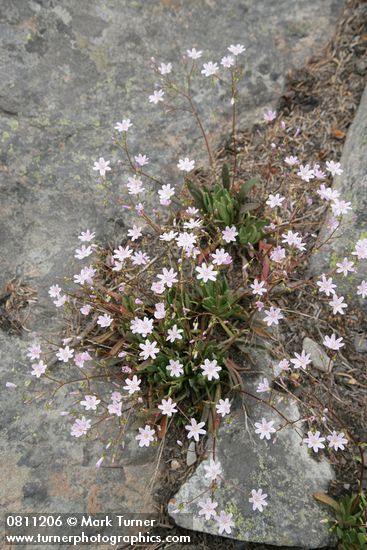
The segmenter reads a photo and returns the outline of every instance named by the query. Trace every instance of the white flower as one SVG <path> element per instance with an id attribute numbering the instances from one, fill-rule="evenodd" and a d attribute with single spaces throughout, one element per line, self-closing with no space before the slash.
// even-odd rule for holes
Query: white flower
<path id="1" fill-rule="evenodd" d="M 141 251 L 138 251 L 133 254 L 131 258 L 133 266 L 134 265 L 145 265 L 149 262 L 150 258 L 147 254 Z"/>
<path id="2" fill-rule="evenodd" d="M 279 324 L 279 320 L 283 319 L 284 317 L 280 309 L 275 307 L 271 306 L 269 310 L 265 310 L 265 316 L 264 320 L 265 322 L 268 326 L 272 326 L 273 324 L 277 325 Z"/>
<path id="3" fill-rule="evenodd" d="M 58 285 L 52 285 L 49 289 L 48 293 L 51 298 L 57 298 L 59 297 L 62 290 L 62 288 Z"/>
<path id="4" fill-rule="evenodd" d="M 176 377 L 180 377 L 184 372 L 183 365 L 177 360 L 173 360 L 171 359 L 166 367 L 170 375 Z"/>
<path id="5" fill-rule="evenodd" d="M 301 353 L 302 354 L 295 353 L 295 358 L 291 359 L 291 363 L 293 363 L 294 367 L 297 369 L 301 368 L 305 370 L 307 366 L 307 365 L 311 363 L 310 354 L 307 354 L 303 349 Z"/>
<path id="6" fill-rule="evenodd" d="M 204 363 L 199 367 L 203 370 L 203 375 L 208 378 L 209 382 L 210 381 L 214 378 L 215 379 L 219 379 L 219 374 L 217 373 L 222 370 L 215 359 L 211 361 L 209 359 L 205 359 Z"/>
<path id="7" fill-rule="evenodd" d="M 315 163 L 313 169 L 315 177 L 318 179 L 325 179 L 326 175 L 320 168 L 320 165 Z"/>
<path id="8" fill-rule="evenodd" d="M 203 66 L 203 70 L 202 68 L 201 73 L 207 77 L 209 77 L 215 74 L 216 74 L 219 69 L 218 64 L 214 62 L 210 61 L 208 63 L 204 63 Z"/>
<path id="9" fill-rule="evenodd" d="M 130 129 L 129 128 L 133 126 L 133 125 L 130 121 L 130 119 L 124 119 L 120 122 L 116 122 L 115 129 L 119 132 L 126 132 Z"/>
<path id="10" fill-rule="evenodd" d="M 65 363 L 66 363 L 72 358 L 74 353 L 74 349 L 69 348 L 69 346 L 65 346 L 65 348 L 59 348 L 58 352 L 56 354 L 57 358 L 61 361 Z"/>
<path id="11" fill-rule="evenodd" d="M 201 422 L 197 423 L 197 421 L 193 418 L 191 418 L 190 422 L 192 423 L 190 424 L 185 426 L 185 428 L 188 432 L 188 436 L 187 434 L 188 439 L 192 438 L 192 436 L 197 443 L 199 440 L 200 435 L 206 435 L 206 430 L 202 428 L 205 426 L 205 422 Z"/>
<path id="12" fill-rule="evenodd" d="M 177 166 L 180 169 L 178 170 L 189 172 L 194 169 L 195 164 L 195 160 L 191 160 L 187 157 L 183 158 L 185 159 L 179 159 Z"/>
<path id="13" fill-rule="evenodd" d="M 81 314 L 85 316 L 89 314 L 92 308 L 93 307 L 89 304 L 86 304 L 80 308 L 80 310 Z"/>
<path id="14" fill-rule="evenodd" d="M 280 246 L 276 247 L 270 252 L 270 259 L 275 262 L 277 263 L 281 263 L 286 257 L 286 253 L 285 249 Z"/>
<path id="15" fill-rule="evenodd" d="M 317 191 L 317 193 L 322 199 L 330 201 L 334 201 L 338 199 L 340 194 L 337 190 L 332 189 L 331 187 L 326 187 L 323 183 Z"/>
<path id="16" fill-rule="evenodd" d="M 230 401 L 227 397 L 225 400 L 221 399 L 220 398 L 218 404 L 216 404 L 216 409 L 218 414 L 219 414 L 223 417 L 230 413 L 231 407 Z"/>
<path id="17" fill-rule="evenodd" d="M 66 295 L 61 295 L 52 303 L 54 303 L 56 307 L 62 307 L 67 301 L 68 303 L 68 296 Z"/>
<path id="18" fill-rule="evenodd" d="M 325 274 L 322 274 L 322 276 L 321 280 L 317 282 L 317 286 L 319 286 L 319 292 L 323 292 L 328 296 L 331 294 L 335 294 L 335 292 L 334 288 L 336 288 L 336 286 L 333 282 L 332 278 L 326 278 Z"/>
<path id="19" fill-rule="evenodd" d="M 165 205 L 169 205 L 171 201 L 170 202 L 171 197 L 175 194 L 175 188 L 170 186 L 170 184 L 166 184 L 168 185 L 163 185 L 161 189 L 158 192 L 160 199 L 160 204 Z"/>
<path id="20" fill-rule="evenodd" d="M 166 339 L 168 341 L 173 343 L 174 341 L 178 340 L 182 340 L 183 336 L 182 338 L 183 329 L 179 329 L 176 324 L 175 325 L 167 330 L 168 335 Z"/>
<path id="21" fill-rule="evenodd" d="M 207 265 L 204 263 L 200 266 L 198 266 L 194 269 L 198 272 L 197 279 L 199 280 L 203 280 L 204 284 L 210 280 L 211 281 L 216 281 L 218 271 L 215 271 L 213 265 L 211 264 Z"/>
<path id="22" fill-rule="evenodd" d="M 133 226 L 132 228 L 128 230 L 127 235 L 132 239 L 130 240 L 134 241 L 138 239 L 142 236 L 142 228 L 138 226 L 134 225 Z"/>
<path id="23" fill-rule="evenodd" d="M 265 288 L 264 288 L 266 284 L 265 281 L 263 281 L 259 282 L 256 278 L 251 286 L 252 290 L 252 294 L 262 296 L 262 295 L 267 293 L 267 289 Z"/>
<path id="24" fill-rule="evenodd" d="M 76 419 L 71 429 L 71 435 L 78 438 L 79 437 L 86 434 L 87 432 L 91 427 L 91 420 L 89 419 L 87 420 L 84 416 L 80 419 Z"/>
<path id="25" fill-rule="evenodd" d="M 87 257 L 94 252 L 92 246 L 88 246 L 82 245 L 81 248 L 75 250 L 75 258 L 79 259 L 83 259 Z"/>
<path id="26" fill-rule="evenodd" d="M 196 236 L 187 232 L 183 232 L 178 235 L 178 236 L 176 240 L 177 246 L 182 248 L 186 251 L 191 250 L 194 246 L 196 242 Z"/>
<path id="27" fill-rule="evenodd" d="M 329 448 L 333 448 L 336 452 L 339 449 L 344 450 L 345 446 L 348 442 L 348 440 L 344 437 L 344 433 L 342 432 L 338 433 L 334 430 L 331 435 L 327 436 L 327 440 L 329 441 Z"/>
<path id="28" fill-rule="evenodd" d="M 210 480 L 211 481 L 215 481 L 222 473 L 222 469 L 220 463 L 215 461 L 211 458 L 209 464 L 204 464 L 204 468 L 206 471 L 205 478 Z"/>
<path id="29" fill-rule="evenodd" d="M 139 356 L 146 360 L 149 358 L 155 359 L 160 350 L 159 349 L 156 342 L 155 341 L 151 342 L 147 340 L 146 339 L 145 344 L 141 343 L 139 345 L 140 349 L 143 351 L 139 353 Z"/>
<path id="30" fill-rule="evenodd" d="M 246 49 L 243 45 L 239 44 L 235 45 L 231 45 L 227 48 L 233 55 L 237 56 L 245 51 Z"/>
<path id="31" fill-rule="evenodd" d="M 341 164 L 338 162 L 330 161 L 326 161 L 326 170 L 331 173 L 332 176 L 339 175 L 340 175 L 344 172 L 343 171 L 341 168 Z"/>
<path id="32" fill-rule="evenodd" d="M 307 182 L 308 182 L 315 177 L 314 174 L 313 169 L 311 169 L 310 165 L 306 164 L 307 165 L 300 165 L 297 174 L 301 179 Z"/>
<path id="33" fill-rule="evenodd" d="M 130 379 L 126 379 L 125 381 L 126 385 L 122 387 L 131 395 L 140 390 L 140 388 L 141 380 L 135 375 Z"/>
<path id="34" fill-rule="evenodd" d="M 157 319 L 164 319 L 165 317 L 166 312 L 165 311 L 165 305 L 162 301 L 162 303 L 159 303 L 155 304 L 155 308 L 154 317 Z"/>
<path id="35" fill-rule="evenodd" d="M 160 240 L 167 242 L 169 242 L 176 238 L 177 236 L 177 232 L 174 232 L 172 229 L 171 231 L 163 233 L 160 236 Z"/>
<path id="36" fill-rule="evenodd" d="M 171 73 L 172 69 L 172 63 L 166 63 L 168 64 L 162 63 L 161 64 L 158 68 L 158 72 L 159 71 L 161 75 L 165 75 Z"/>
<path id="37" fill-rule="evenodd" d="M 47 368 L 47 366 L 42 360 L 35 364 L 32 364 L 32 369 L 31 374 L 32 376 L 36 376 L 36 378 L 40 378 L 41 375 L 44 374 Z"/>
<path id="38" fill-rule="evenodd" d="M 337 339 L 335 334 L 334 333 L 330 336 L 327 336 L 327 334 L 324 338 L 323 343 L 327 348 L 334 350 L 338 350 L 345 345 L 342 341 L 342 337 L 341 337 Z"/>
<path id="39" fill-rule="evenodd" d="M 333 313 L 334 315 L 340 313 L 342 316 L 344 313 L 344 309 L 348 307 L 348 306 L 344 301 L 344 296 L 342 296 L 338 297 L 335 293 L 332 299 L 329 303 L 329 304 L 333 309 Z"/>
<path id="40" fill-rule="evenodd" d="M 104 177 L 107 171 L 110 171 L 111 169 L 109 165 L 110 163 L 110 161 L 105 161 L 103 157 L 100 157 L 99 160 L 94 162 L 94 165 L 93 170 L 95 171 L 99 171 L 100 175 Z"/>
<path id="41" fill-rule="evenodd" d="M 143 155 L 139 153 L 138 155 L 134 156 L 135 163 L 142 167 L 148 164 L 149 164 L 149 158 L 145 155 Z"/>
<path id="42" fill-rule="evenodd" d="M 290 364 L 288 360 L 289 359 L 283 359 L 277 364 L 276 369 L 279 375 L 282 371 L 286 371 L 289 370 L 289 366 Z"/>
<path id="43" fill-rule="evenodd" d="M 263 118 L 265 122 L 271 122 L 276 119 L 277 113 L 278 112 L 270 110 L 266 111 L 263 115 Z"/>
<path id="44" fill-rule="evenodd" d="M 195 49 L 197 48 L 192 48 L 191 50 L 187 50 L 187 53 L 188 57 L 195 60 L 200 58 L 202 55 L 202 51 L 198 50 Z"/>
<path id="45" fill-rule="evenodd" d="M 158 282 L 153 282 L 151 286 L 151 290 L 156 293 L 159 294 L 165 293 L 164 292 L 165 288 L 164 284 L 160 281 Z"/>
<path id="46" fill-rule="evenodd" d="M 163 267 L 162 274 L 158 274 L 157 276 L 161 281 L 162 284 L 168 288 L 172 288 L 173 284 L 178 282 L 177 276 L 177 272 L 175 272 L 173 268 L 168 269 Z"/>
<path id="47" fill-rule="evenodd" d="M 228 68 L 232 67 L 235 63 L 235 61 L 233 57 L 229 55 L 230 56 L 224 56 L 221 60 L 221 65 L 226 68 Z"/>
<path id="48" fill-rule="evenodd" d="M 189 221 L 184 222 L 184 228 L 187 229 L 196 229 L 201 227 L 203 223 L 203 220 L 191 218 L 190 217 Z"/>
<path id="49" fill-rule="evenodd" d="M 212 516 L 214 519 L 216 516 L 216 509 L 218 505 L 218 503 L 214 501 L 210 498 L 208 498 L 204 501 L 198 502 L 198 506 L 202 509 L 199 510 L 199 516 L 204 515 L 204 516 L 206 520 L 210 520 Z"/>
<path id="50" fill-rule="evenodd" d="M 351 204 L 352 203 L 341 200 L 335 199 L 331 206 L 331 208 L 334 215 L 335 216 L 341 216 L 346 214 L 351 210 L 352 210 Z"/>
<path id="51" fill-rule="evenodd" d="M 364 299 L 367 295 L 367 282 L 363 280 L 360 285 L 357 286 L 357 295 L 359 295 Z"/>
<path id="52" fill-rule="evenodd" d="M 168 400 L 162 399 L 162 400 L 161 404 L 157 406 L 162 412 L 162 414 L 167 416 L 172 418 L 172 414 L 176 413 L 177 409 L 175 408 L 177 404 L 173 402 L 171 398 L 166 399 Z"/>
<path id="53" fill-rule="evenodd" d="M 228 534 L 232 533 L 231 532 L 231 528 L 235 525 L 232 519 L 233 515 L 232 513 L 227 513 L 222 510 L 219 515 L 216 515 L 215 520 L 217 522 L 218 526 L 218 530 L 219 534 L 223 534 L 224 531 Z"/>
<path id="54" fill-rule="evenodd" d="M 270 387 L 269 382 L 267 378 L 263 378 L 262 380 L 263 381 L 259 383 L 256 390 L 257 393 L 261 393 L 268 392 L 270 391 Z"/>
<path id="55" fill-rule="evenodd" d="M 265 418 L 262 418 L 261 422 L 255 422 L 255 426 L 256 428 L 255 433 L 259 435 L 260 439 L 264 439 L 265 438 L 268 440 L 272 439 L 271 438 L 271 434 L 276 432 L 275 428 L 273 427 L 274 421 L 268 421 L 267 422 Z"/>
<path id="56" fill-rule="evenodd" d="M 354 262 L 350 261 L 345 257 L 342 262 L 336 263 L 337 269 L 337 273 L 343 273 L 344 276 L 348 276 L 348 272 L 355 272 L 354 266 Z"/>
<path id="57" fill-rule="evenodd" d="M 113 401 L 111 405 L 110 403 L 108 406 L 108 413 L 111 415 L 115 415 L 119 417 L 123 416 L 122 415 L 122 402 L 117 401 Z"/>
<path id="58" fill-rule="evenodd" d="M 139 430 L 139 434 L 134 438 L 139 441 L 139 447 L 149 447 L 150 443 L 154 440 L 154 436 L 155 432 L 153 428 L 152 430 L 148 424 L 144 428 L 140 427 Z"/>
<path id="59" fill-rule="evenodd" d="M 145 337 L 153 332 L 153 324 L 154 320 L 153 319 L 149 319 L 146 317 L 142 320 L 137 317 L 135 317 L 130 323 L 130 328 L 133 334 L 139 334 Z"/>
<path id="60" fill-rule="evenodd" d="M 86 395 L 83 401 L 80 402 L 81 405 L 84 406 L 86 410 L 95 410 L 97 409 L 97 405 L 101 402 L 96 396 L 92 395 Z"/>
<path id="61" fill-rule="evenodd" d="M 89 242 L 95 238 L 95 232 L 91 232 L 88 228 L 85 232 L 82 231 L 78 238 L 81 242 Z"/>
<path id="62" fill-rule="evenodd" d="M 298 232 L 294 232 L 290 230 L 286 234 L 282 235 L 282 242 L 294 247 L 300 250 L 300 251 L 304 251 L 305 249 L 305 245 L 302 241 L 302 239 L 299 235 Z"/>
<path id="63" fill-rule="evenodd" d="M 227 226 L 222 232 L 222 237 L 224 241 L 228 243 L 237 241 L 236 240 L 237 235 L 238 237 L 238 232 L 235 226 L 230 226 L 232 227 Z"/>
<path id="64" fill-rule="evenodd" d="M 225 248 L 220 248 L 215 251 L 212 255 L 213 260 L 213 264 L 218 265 L 227 265 L 231 263 L 232 261 L 232 257 L 223 249 Z"/>
<path id="65" fill-rule="evenodd" d="M 264 493 L 263 495 L 262 490 L 261 487 L 257 492 L 254 488 L 251 492 L 252 496 L 249 498 L 249 502 L 252 503 L 253 507 L 253 511 L 259 510 L 261 512 L 263 511 L 263 507 L 268 505 L 269 504 L 265 501 L 268 495 Z"/>
<path id="66" fill-rule="evenodd" d="M 266 203 L 270 208 L 274 208 L 278 206 L 281 206 L 283 202 L 285 199 L 285 197 L 280 196 L 278 192 L 276 195 L 274 195 L 270 194 Z"/>
<path id="67" fill-rule="evenodd" d="M 142 180 L 138 178 L 135 176 L 128 178 L 127 189 L 128 187 L 128 193 L 131 195 L 137 195 L 142 192 L 145 191 Z"/>
<path id="68" fill-rule="evenodd" d="M 125 247 L 119 246 L 118 249 L 114 249 L 114 253 L 113 257 L 121 263 L 125 262 L 124 261 L 132 256 L 133 250 L 128 246 Z"/>
<path id="69" fill-rule="evenodd" d="M 155 104 L 155 105 L 159 103 L 161 101 L 163 101 L 164 91 L 161 89 L 157 90 L 155 90 L 152 95 L 149 95 L 149 102 Z"/>
<path id="70" fill-rule="evenodd" d="M 314 452 L 316 452 L 317 453 L 319 449 L 323 449 L 326 446 L 322 443 L 326 440 L 325 439 L 324 437 L 320 437 L 320 433 L 321 432 L 317 431 L 314 433 L 310 431 L 307 433 L 308 437 L 303 439 L 304 442 L 307 443 L 308 448 L 312 448 Z"/>
<path id="71" fill-rule="evenodd" d="M 284 162 L 290 166 L 293 166 L 297 164 L 298 163 L 298 159 L 297 156 L 287 156 L 286 158 L 285 156 Z"/>
<path id="72" fill-rule="evenodd" d="M 361 239 L 357 241 L 354 252 L 352 252 L 352 255 L 356 255 L 359 260 L 367 258 L 367 239 L 365 238 L 366 239 Z"/>
<path id="73" fill-rule="evenodd" d="M 98 316 L 97 323 L 99 326 L 104 327 L 102 328 L 108 327 L 112 324 L 113 320 L 113 318 L 108 314 L 106 313 L 103 315 Z"/>
<path id="74" fill-rule="evenodd" d="M 86 283 L 90 285 L 94 284 L 93 283 L 93 278 L 96 272 L 96 270 L 91 266 L 87 267 L 84 267 L 80 272 L 78 275 L 74 275 L 74 282 L 82 285 Z"/>
<path id="75" fill-rule="evenodd" d="M 41 347 L 38 343 L 35 343 L 33 344 L 27 348 L 28 353 L 26 354 L 32 361 L 39 358 L 42 352 Z"/>

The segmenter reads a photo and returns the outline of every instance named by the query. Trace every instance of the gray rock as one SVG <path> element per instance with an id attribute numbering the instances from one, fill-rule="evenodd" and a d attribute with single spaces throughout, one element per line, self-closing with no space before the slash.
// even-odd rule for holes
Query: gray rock
<path id="1" fill-rule="evenodd" d="M 312 366 L 321 371 L 326 372 L 330 372 L 333 366 L 333 361 L 329 358 L 327 354 L 320 345 L 310 338 L 306 337 L 303 341 L 303 348 L 307 354 L 310 354 L 312 362 Z"/>
<path id="2" fill-rule="evenodd" d="M 188 447 L 186 459 L 186 463 L 188 467 L 192 466 L 197 460 L 196 447 L 195 441 L 191 441 Z"/>
<path id="3" fill-rule="evenodd" d="M 365 334 L 359 334 L 355 336 L 354 340 L 354 344 L 355 348 L 358 353 L 366 353 L 367 351 L 367 339 Z"/>
<path id="4" fill-rule="evenodd" d="M 55 311 L 47 295 L 49 285 L 75 272 L 71 262 L 78 232 L 86 227 L 95 228 L 100 239 L 119 240 L 132 219 L 116 202 L 106 210 L 102 205 L 103 196 L 91 167 L 98 156 L 111 159 L 114 169 L 110 179 L 115 192 L 122 195 L 127 175 L 110 140 L 114 123 L 125 116 L 132 118 L 131 146 L 134 151 L 149 154 L 154 175 L 164 171 L 169 181 L 177 181 L 177 170 L 171 171 L 167 165 L 175 166 L 178 155 L 193 155 L 198 161 L 205 157 L 198 144 L 198 135 L 189 121 L 175 116 L 166 118 L 148 103 L 147 95 L 154 86 L 154 78 L 149 68 L 151 56 L 176 63 L 186 49 L 195 46 L 205 49 L 203 60 L 222 57 L 228 44 L 242 42 L 246 45 L 246 79 L 242 87 L 244 98 L 240 108 L 243 124 L 250 124 L 258 119 L 265 106 L 270 108 L 281 93 L 288 68 L 301 66 L 332 34 L 343 0 L 265 0 L 261 2 L 246 0 L 187 2 L 180 0 L 153 0 L 149 3 L 126 0 L 59 0 L 2 2 L 0 30 L 0 135 L 1 251 L 0 286 L 15 274 L 30 279 L 38 291 L 38 303 L 28 324 L 32 331 L 49 332 L 55 325 Z M 59 511 L 92 509 L 99 511 L 127 508 L 134 512 L 142 509 L 149 459 L 145 457 L 145 467 L 129 459 L 122 469 L 93 468 L 100 450 L 88 451 L 90 444 L 72 441 L 64 421 L 44 411 L 38 401 L 25 406 L 15 393 L 4 388 L 7 380 L 24 385 L 24 373 L 29 369 L 20 356 L 25 344 L 22 338 L 1 335 L 1 399 L 5 429 L 1 450 L 5 481 L 2 485 L 4 510 Z M 198 97 L 204 120 L 214 129 L 213 142 L 225 134 L 223 89 L 214 90 L 207 81 Z M 214 105 L 218 114 L 217 126 L 207 112 Z"/>
<path id="5" fill-rule="evenodd" d="M 343 199 L 351 202 L 353 210 L 350 214 L 343 217 L 343 222 L 340 228 L 335 234 L 335 238 L 322 247 L 319 253 L 313 256 L 311 264 L 311 272 L 317 276 L 334 268 L 337 262 L 347 256 L 352 259 L 351 253 L 354 249 L 354 245 L 358 240 L 367 238 L 367 218 L 366 214 L 367 204 L 367 87 L 362 97 L 360 105 L 348 133 L 341 159 L 343 173 L 334 179 L 333 187 L 340 192 Z M 358 303 L 367 312 L 367 301 L 356 295 L 356 287 L 363 280 L 367 280 L 367 260 L 361 260 L 358 266 L 358 274 L 353 273 L 338 279 L 338 295 L 343 294 L 348 302 Z M 320 234 L 319 241 L 324 243 L 330 235 L 330 231 L 325 224 Z"/>
<path id="6" fill-rule="evenodd" d="M 272 441 L 261 440 L 254 432 L 253 423 L 262 419 L 275 420 L 274 428 L 284 424 L 284 418 L 267 405 L 246 397 L 248 414 L 246 418 L 240 403 L 236 405 L 231 419 L 223 422 L 218 433 L 215 458 L 222 465 L 223 479 L 214 495 L 215 500 L 219 503 L 218 509 L 232 513 L 235 526 L 232 533 L 224 536 L 238 540 L 281 546 L 292 546 L 308 548 L 321 548 L 331 543 L 329 529 L 324 520 L 331 519 L 329 511 L 313 499 L 313 492 L 327 492 L 328 485 L 334 476 L 330 463 L 325 459 L 317 460 L 302 442 L 303 430 L 299 423 L 281 430 Z M 176 523 L 183 527 L 213 534 L 219 534 L 215 521 L 207 521 L 199 516 L 197 502 L 210 496 L 209 483 L 205 476 L 205 466 L 212 456 L 208 449 L 208 458 L 199 465 L 194 474 L 180 489 L 169 506 L 169 513 Z M 297 403 L 276 392 L 272 404 L 291 421 L 295 421 L 300 415 Z M 268 495 L 268 505 L 262 513 L 253 510 L 248 500 L 251 495 L 251 490 L 260 488 Z M 246 380 L 246 388 L 254 388 L 258 380 L 253 380 L 251 384 Z M 188 503 L 181 511 L 180 504 Z"/>

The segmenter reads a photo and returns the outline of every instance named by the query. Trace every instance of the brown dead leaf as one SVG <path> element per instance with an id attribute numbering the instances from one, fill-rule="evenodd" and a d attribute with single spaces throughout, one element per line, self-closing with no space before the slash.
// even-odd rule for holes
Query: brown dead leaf
<path id="1" fill-rule="evenodd" d="M 347 134 L 343 131 L 337 128 L 332 128 L 331 131 L 332 136 L 337 139 L 340 140 L 341 140 L 345 139 L 346 135 Z"/>

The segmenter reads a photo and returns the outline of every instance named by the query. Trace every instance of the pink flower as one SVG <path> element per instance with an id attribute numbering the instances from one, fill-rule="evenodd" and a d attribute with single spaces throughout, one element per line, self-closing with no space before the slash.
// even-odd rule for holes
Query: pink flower
<path id="1" fill-rule="evenodd" d="M 270 110 L 266 111 L 263 115 L 263 118 L 265 122 L 271 122 L 276 119 L 277 113 L 278 112 Z"/>
<path id="2" fill-rule="evenodd" d="M 238 232 L 235 226 L 230 226 L 232 227 L 227 226 L 222 232 L 222 237 L 224 241 L 228 243 L 237 241 L 236 240 L 237 235 L 238 237 Z"/>

